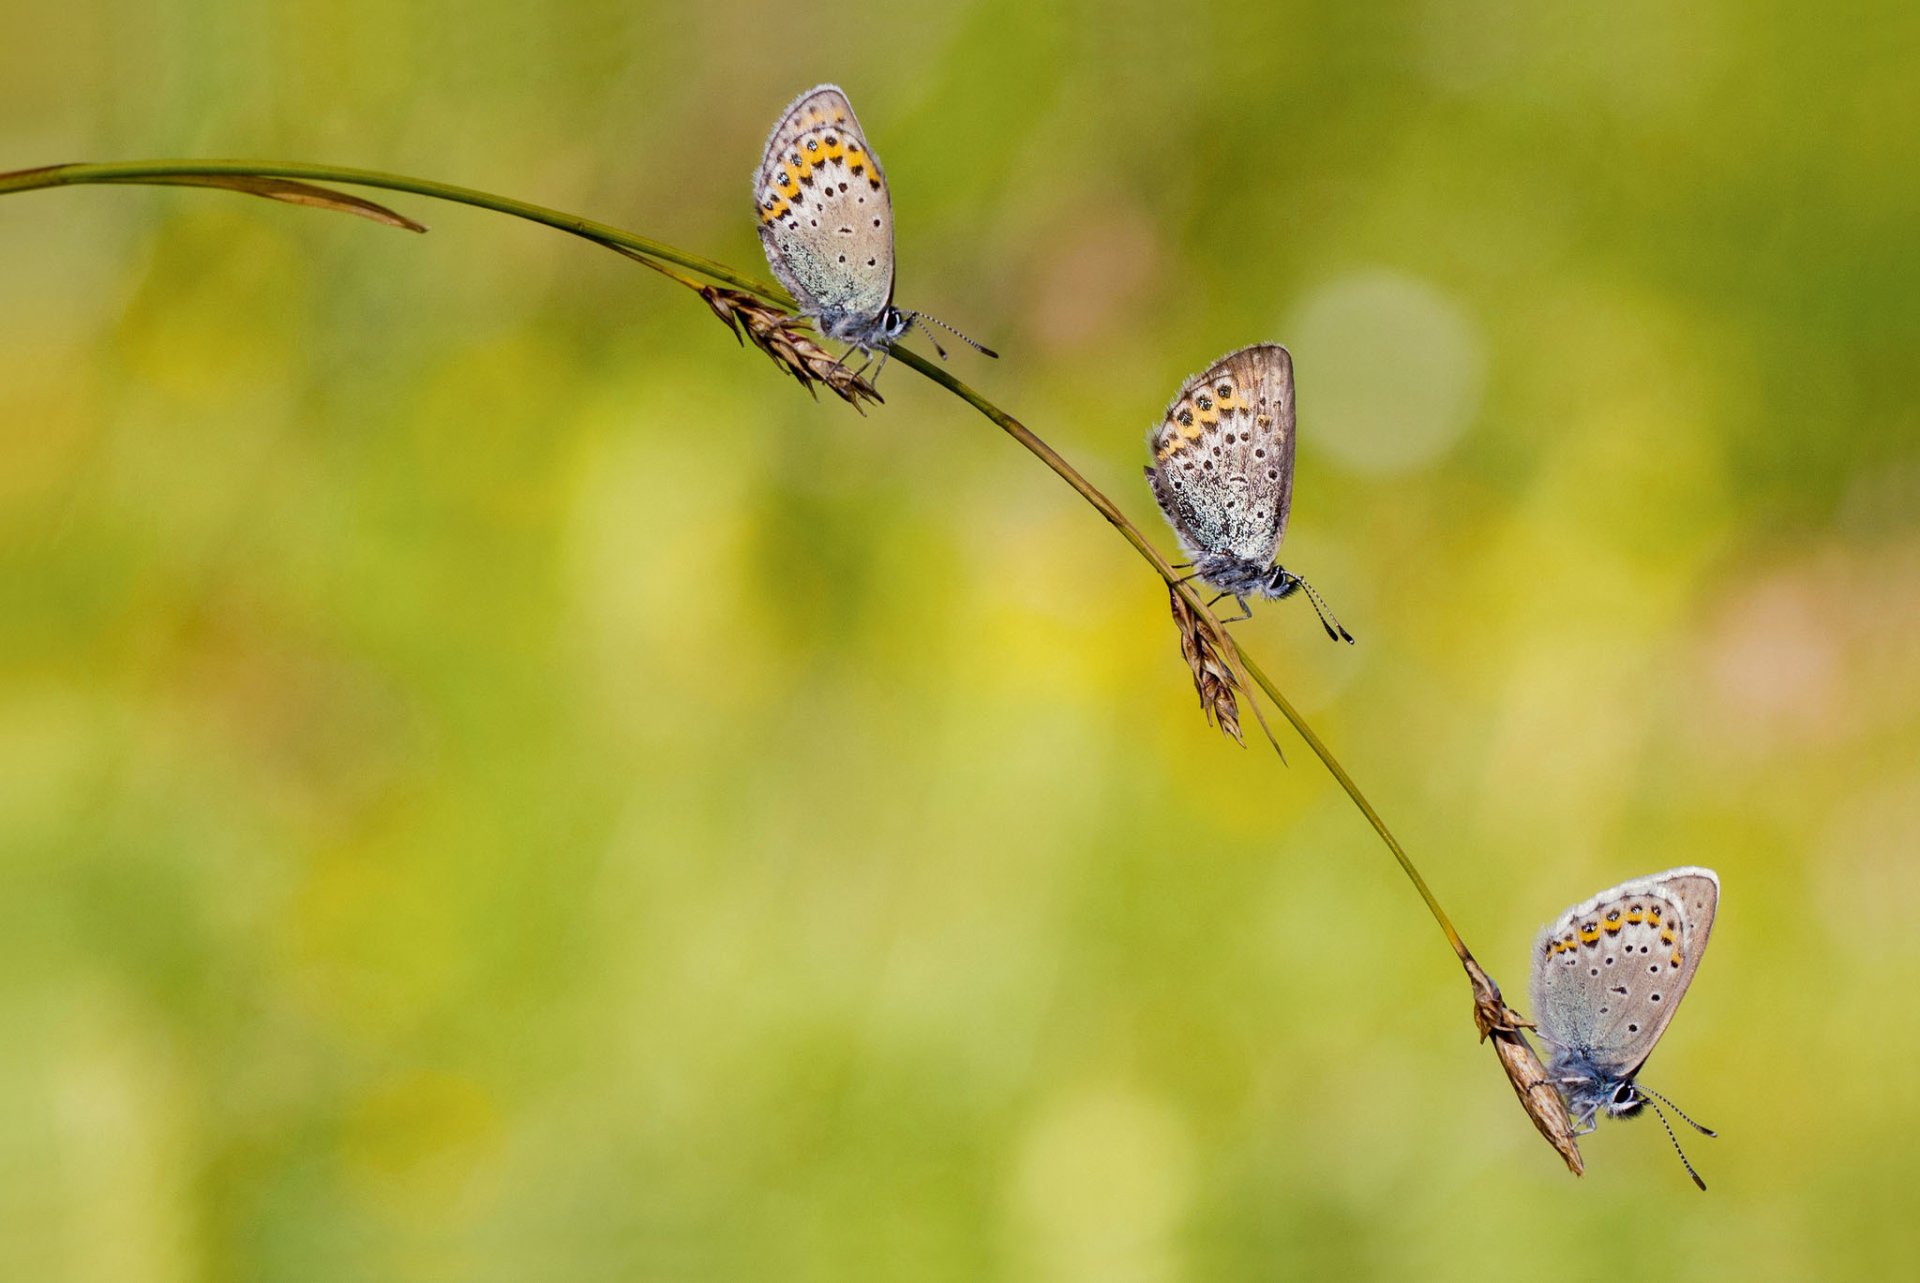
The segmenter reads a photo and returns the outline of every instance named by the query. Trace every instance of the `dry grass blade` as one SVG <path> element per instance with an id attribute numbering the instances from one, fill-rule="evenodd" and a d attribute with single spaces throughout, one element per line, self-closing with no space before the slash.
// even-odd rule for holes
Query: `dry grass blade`
<path id="1" fill-rule="evenodd" d="M 1203 712 L 1214 725 L 1245 747 L 1238 717 L 1237 683 L 1212 634 L 1178 590 L 1170 587 L 1169 592 L 1171 612 L 1179 634 L 1182 653 L 1190 668 Z"/>
<path id="2" fill-rule="evenodd" d="M 1505 1003 L 1498 986 L 1469 954 L 1461 960 L 1474 990 L 1474 1018 L 1482 1040 L 1492 1037 L 1494 1048 L 1522 1106 L 1544 1138 L 1556 1149 L 1574 1175 L 1584 1174 L 1584 1163 L 1578 1149 L 1573 1124 L 1563 1099 L 1522 1030 L 1534 1027 Z"/>
<path id="3" fill-rule="evenodd" d="M 369 200 L 310 184 L 286 179 L 237 175 L 204 175 L 133 180 L 147 184 L 210 187 L 231 190 L 289 203 L 353 214 L 382 224 L 420 233 L 427 232 L 427 227 L 392 210 Z"/>

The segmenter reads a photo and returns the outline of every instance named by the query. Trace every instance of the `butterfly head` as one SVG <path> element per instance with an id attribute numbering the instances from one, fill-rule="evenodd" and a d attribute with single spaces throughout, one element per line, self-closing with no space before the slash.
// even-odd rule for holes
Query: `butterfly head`
<path id="1" fill-rule="evenodd" d="M 872 351 L 892 344 L 903 336 L 914 321 L 914 314 L 888 303 L 877 315 L 848 312 L 827 311 L 820 316 L 820 328 L 826 337 L 851 344 L 865 351 Z"/>
<path id="2" fill-rule="evenodd" d="M 1639 1092 L 1631 1080 L 1620 1080 L 1613 1083 L 1604 1098 L 1604 1107 L 1609 1116 L 1617 1118 L 1629 1118 L 1641 1112 L 1647 1101 Z"/>
<path id="3" fill-rule="evenodd" d="M 1549 1052 L 1549 1074 L 1558 1084 L 1570 1112 L 1583 1129 L 1590 1129 L 1600 1113 L 1616 1118 L 1631 1118 L 1642 1110 L 1646 1101 L 1631 1077 L 1621 1076 L 1617 1068 L 1602 1067 L 1586 1049 L 1554 1046 Z"/>

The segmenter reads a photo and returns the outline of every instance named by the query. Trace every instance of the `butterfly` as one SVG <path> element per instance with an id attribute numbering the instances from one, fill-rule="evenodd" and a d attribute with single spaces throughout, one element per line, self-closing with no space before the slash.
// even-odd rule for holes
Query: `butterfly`
<path id="1" fill-rule="evenodd" d="M 1353 642 L 1306 580 L 1273 562 L 1289 516 L 1295 445 L 1295 408 L 1291 355 L 1278 344 L 1258 344 L 1230 353 L 1183 385 L 1147 439 L 1155 462 L 1144 470 L 1155 498 L 1189 557 L 1193 575 L 1238 603 L 1245 619 L 1251 615 L 1247 597 L 1283 598 L 1303 589 L 1331 638 Z"/>
<path id="2" fill-rule="evenodd" d="M 773 273 L 827 337 L 843 341 L 870 358 L 878 351 L 883 367 L 887 350 L 917 322 L 932 341 L 928 320 L 943 327 L 991 358 L 998 355 L 937 319 L 894 305 L 895 256 L 890 188 L 843 90 L 828 83 L 805 92 L 784 111 L 770 134 L 754 180 L 760 238 Z M 935 349 L 944 360 L 947 354 L 934 339 Z"/>
<path id="3" fill-rule="evenodd" d="M 1547 1070 L 1582 1133 L 1593 1131 L 1598 1113 L 1626 1119 L 1651 1103 L 1678 1150 L 1678 1141 L 1657 1102 L 1663 1102 L 1706 1136 L 1716 1134 L 1692 1121 L 1670 1101 L 1636 1082 L 1636 1076 L 1671 1020 L 1698 967 L 1714 923 L 1719 891 L 1718 875 L 1706 868 L 1685 867 L 1625 882 L 1567 910 L 1541 933 L 1534 948 L 1531 993 L 1538 1030 L 1548 1047 Z M 1698 1187 L 1707 1188 L 1681 1151 L 1681 1160 Z"/>

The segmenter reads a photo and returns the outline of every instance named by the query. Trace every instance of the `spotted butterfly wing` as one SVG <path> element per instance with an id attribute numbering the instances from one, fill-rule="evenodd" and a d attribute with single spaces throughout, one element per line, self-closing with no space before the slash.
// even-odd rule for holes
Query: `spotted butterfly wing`
<path id="1" fill-rule="evenodd" d="M 1670 1022 L 1697 969 L 1713 925 L 1719 894 L 1718 876 L 1706 868 L 1683 868 L 1624 883 L 1573 907 L 1543 931 L 1534 948 L 1532 1001 L 1542 1033 L 1561 1047 L 1589 1051 L 1596 1063 L 1616 1077 L 1630 1079 L 1637 1073 Z"/>
<path id="2" fill-rule="evenodd" d="M 1189 555 L 1226 554 L 1263 566 L 1272 562 L 1285 530 L 1290 508 L 1295 442 L 1295 413 L 1292 362 L 1287 349 L 1275 344 L 1259 344 L 1233 352 L 1184 384 L 1148 438 L 1155 462 L 1146 470 L 1156 499 Z"/>
<path id="3" fill-rule="evenodd" d="M 892 295 L 894 271 L 893 230 L 889 194 L 882 168 L 869 147 L 847 97 L 837 86 L 823 85 L 806 92 L 787 108 L 770 134 L 755 180 L 761 241 L 775 275 L 807 313 L 820 318 L 823 331 L 836 338 L 867 343 L 879 336 Z"/>

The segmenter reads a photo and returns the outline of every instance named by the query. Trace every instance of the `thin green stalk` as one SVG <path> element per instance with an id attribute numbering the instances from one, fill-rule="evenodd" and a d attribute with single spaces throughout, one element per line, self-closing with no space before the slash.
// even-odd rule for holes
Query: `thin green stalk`
<path id="1" fill-rule="evenodd" d="M 641 259 L 673 264 L 772 303 L 790 307 L 792 300 L 779 287 L 658 241 L 571 214 L 477 190 L 378 171 L 313 164 L 276 162 L 160 160 L 103 164 L 67 164 L 0 175 L 0 194 L 69 185 L 192 183 L 195 179 L 260 178 L 339 184 L 395 191 L 472 206 L 543 224 Z M 1231 639 L 1188 581 L 1179 576 L 1148 538 L 1110 499 L 1036 434 L 936 363 L 903 348 L 895 348 L 893 358 L 960 397 L 1043 462 L 1109 522 L 1162 579 L 1219 635 Z M 1338 759 L 1254 661 L 1233 644 L 1231 656 L 1288 721 L 1364 815 L 1414 885 L 1454 951 L 1464 961 L 1472 955 L 1407 854 Z M 672 278 L 689 285 L 687 278 L 669 272 Z"/>
<path id="2" fill-rule="evenodd" d="M 758 308 L 753 297 L 790 310 L 794 301 L 778 287 L 670 245 L 560 211 L 467 188 L 373 171 L 319 165 L 233 161 L 149 161 L 111 164 L 70 164 L 0 175 L 0 194 L 79 184 L 220 185 L 264 197 L 332 208 L 418 231 L 424 228 L 392 210 L 312 184 L 331 183 L 401 192 L 473 206 L 546 225 L 637 259 L 698 292 L 739 337 L 746 322 L 755 342 L 810 388 L 823 380 L 857 407 L 863 394 L 853 384 L 823 350 L 792 333 L 782 313 Z M 1109 522 L 1204 624 L 1243 690 L 1249 679 L 1285 717 L 1370 823 L 1417 890 L 1464 967 L 1474 991 L 1475 1020 L 1483 1039 L 1490 1038 L 1523 1108 L 1576 1175 L 1583 1171 L 1571 1120 L 1499 990 L 1474 959 L 1408 855 L 1337 758 L 1255 662 L 1245 656 L 1187 579 L 1179 577 L 1157 548 L 1110 499 L 1032 431 L 939 366 L 908 350 L 894 349 L 894 358 L 960 397 L 1044 463 Z M 741 293 L 730 298 L 671 269 L 681 267 Z M 1258 699 L 1251 706 L 1273 740 Z"/>
<path id="3" fill-rule="evenodd" d="M 1113 502 L 1036 434 L 936 364 L 915 353 L 895 347 L 893 357 L 961 397 L 1045 463 L 1114 526 L 1167 583 L 1175 587 L 1199 615 L 1220 626 L 1186 580 L 1178 576 L 1159 551 Z M 1461 937 L 1405 851 L 1365 795 L 1327 745 L 1262 670 L 1235 644 L 1235 658 L 1345 791 L 1381 838 L 1416 888 L 1456 954 L 1464 960 L 1471 956 Z"/>
<path id="4" fill-rule="evenodd" d="M 1255 683 L 1317 756 L 1368 821 L 1410 879 L 1459 958 L 1464 962 L 1472 958 L 1469 950 L 1410 858 L 1355 782 L 1317 734 L 1254 661 L 1241 652 L 1240 661 Z"/>
<path id="5" fill-rule="evenodd" d="M 454 185 L 376 171 L 315 164 L 226 160 L 208 161 L 158 160 L 101 164 L 78 163 L 0 174 L 0 194 L 68 185 L 97 184 L 165 185 L 197 178 L 240 177 L 286 178 L 310 182 L 327 182 L 401 192 L 472 206 L 539 223 L 604 245 L 624 247 L 687 268 L 719 282 L 777 304 L 790 307 L 792 299 L 775 285 L 737 272 L 727 266 L 634 233 L 538 205 Z"/>

